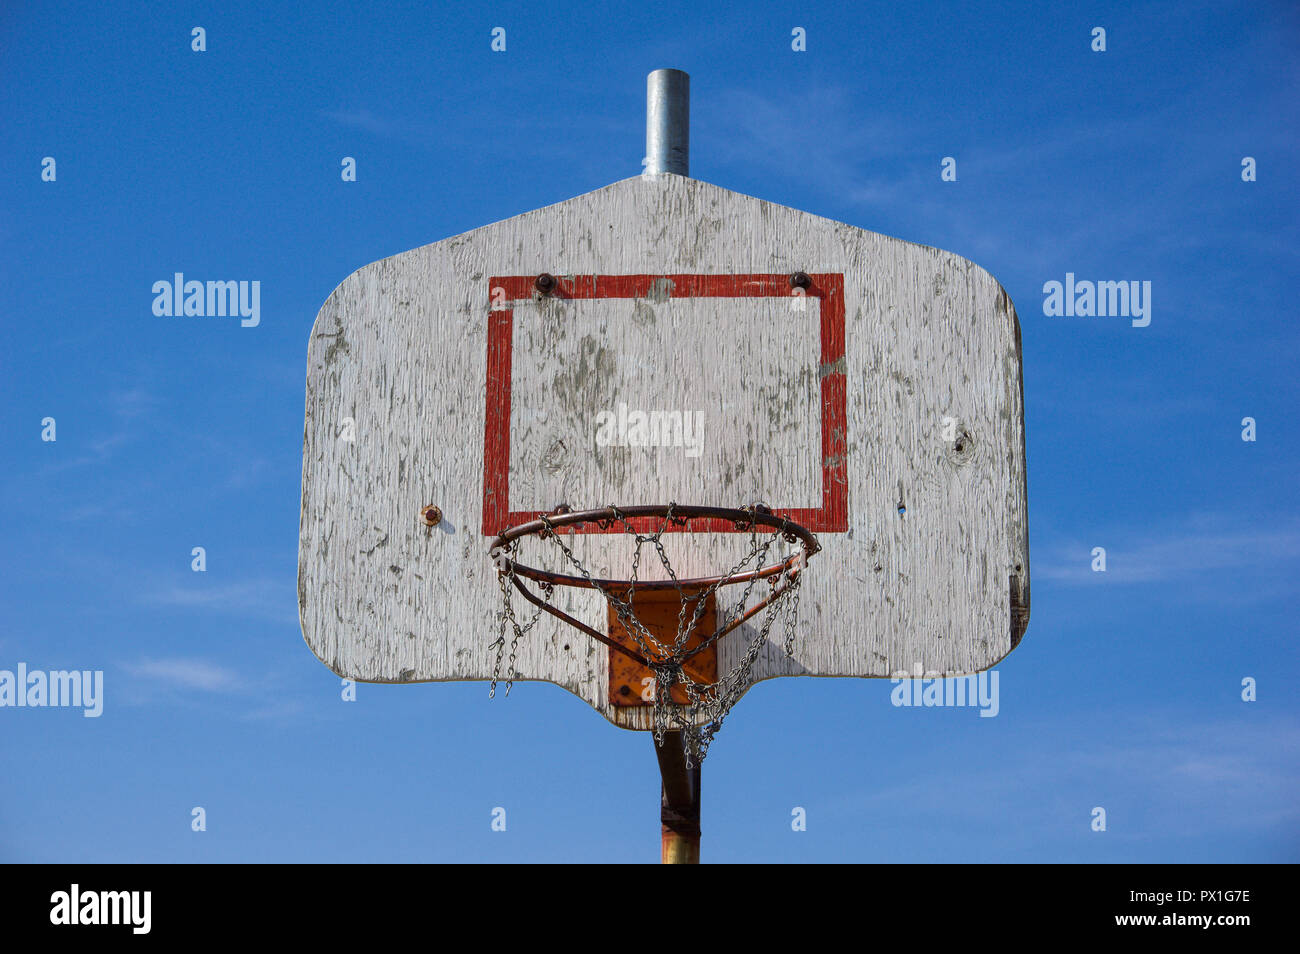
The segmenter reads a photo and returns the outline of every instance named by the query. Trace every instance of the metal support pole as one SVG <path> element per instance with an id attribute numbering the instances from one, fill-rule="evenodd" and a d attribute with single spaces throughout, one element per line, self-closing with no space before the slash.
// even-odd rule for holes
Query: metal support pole
<path id="1" fill-rule="evenodd" d="M 681 731 L 670 731 L 665 733 L 663 745 L 655 744 L 661 775 L 661 861 L 665 864 L 698 864 L 700 855 L 700 798 L 701 768 L 698 760 L 689 770 L 686 766 L 685 750 Z"/>
<path id="2" fill-rule="evenodd" d="M 671 173 L 683 176 L 689 176 L 689 75 L 679 70 L 671 69 L 660 69 L 647 74 L 647 122 L 645 171 L 650 174 Z"/>
<path id="3" fill-rule="evenodd" d="M 661 861 L 666 864 L 698 864 L 700 848 L 700 764 L 687 768 L 681 731 L 665 732 L 663 745 L 655 744 L 661 776 Z M 673 69 L 658 69 L 647 75 L 647 115 L 645 173 L 650 174 L 670 173 L 683 176 L 689 176 L 689 74 Z"/>

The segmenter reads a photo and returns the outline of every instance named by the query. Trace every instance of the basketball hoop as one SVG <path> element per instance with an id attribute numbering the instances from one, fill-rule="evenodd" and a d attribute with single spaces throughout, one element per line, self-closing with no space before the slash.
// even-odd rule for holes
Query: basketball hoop
<path id="1" fill-rule="evenodd" d="M 738 509 L 672 504 L 613 507 L 577 512 L 558 512 L 503 530 L 492 542 L 490 552 L 497 568 L 503 598 L 492 691 L 494 696 L 506 647 L 508 629 L 511 633 L 507 694 L 515 676 L 514 661 L 519 640 L 536 624 L 543 610 L 607 646 L 610 650 L 653 673 L 655 737 L 660 743 L 670 726 L 683 732 L 688 758 L 701 759 L 727 712 L 748 686 L 751 669 L 778 615 L 784 617 L 786 655 L 793 653 L 799 587 L 807 561 L 821 548 L 812 532 L 761 505 Z M 720 523 L 732 532 L 750 533 L 750 551 L 723 575 L 679 580 L 659 539 L 667 530 L 716 529 Z M 616 527 L 634 539 L 631 575 L 626 579 L 594 579 L 557 532 L 586 524 L 594 524 L 604 532 Z M 595 589 L 603 595 L 610 608 L 610 633 L 603 633 L 551 604 L 556 586 Z M 763 617 L 738 665 L 721 677 L 698 662 L 710 652 L 715 655 L 718 641 L 761 613 Z M 515 558 L 520 539 L 531 536 L 554 542 L 576 574 L 553 572 L 521 563 Z M 647 543 L 653 547 L 669 579 L 637 580 L 642 550 Z M 522 624 L 513 611 L 512 590 L 516 590 L 539 609 Z M 741 597 L 728 608 L 717 611 L 719 589 L 743 584 Z M 800 548 L 769 563 L 769 552 L 779 542 Z M 761 580 L 768 590 L 756 604 L 749 605 L 750 595 Z M 662 609 L 677 596 L 675 620 Z M 542 594 L 535 593 L 525 581 L 531 581 Z M 638 527 L 654 529 L 642 534 Z"/>

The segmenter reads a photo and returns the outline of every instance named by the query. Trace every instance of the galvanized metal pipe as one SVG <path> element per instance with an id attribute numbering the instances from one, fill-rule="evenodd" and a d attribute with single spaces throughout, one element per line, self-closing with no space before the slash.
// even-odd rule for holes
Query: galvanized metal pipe
<path id="1" fill-rule="evenodd" d="M 689 177 L 689 74 L 673 69 L 658 69 L 647 75 L 647 121 L 645 171 L 650 174 L 669 173 Z"/>

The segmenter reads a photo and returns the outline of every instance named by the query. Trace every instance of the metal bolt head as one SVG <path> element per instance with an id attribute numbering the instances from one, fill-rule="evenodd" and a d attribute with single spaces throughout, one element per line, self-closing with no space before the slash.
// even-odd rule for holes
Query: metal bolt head
<path id="1" fill-rule="evenodd" d="M 535 286 L 539 292 L 545 295 L 549 295 L 555 289 L 556 283 L 554 276 L 548 273 L 542 273 L 535 279 Z"/>
<path id="2" fill-rule="evenodd" d="M 436 506 L 430 505 L 422 508 L 421 515 L 424 524 L 429 527 L 436 526 L 442 520 L 442 511 Z"/>
<path id="3" fill-rule="evenodd" d="M 798 288 L 807 289 L 812 286 L 812 281 L 809 275 L 801 270 L 792 274 L 788 280 L 792 288 Z"/>

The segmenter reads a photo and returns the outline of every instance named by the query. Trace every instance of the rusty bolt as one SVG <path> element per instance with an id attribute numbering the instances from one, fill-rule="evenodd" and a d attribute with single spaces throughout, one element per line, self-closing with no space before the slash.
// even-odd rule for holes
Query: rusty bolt
<path id="1" fill-rule="evenodd" d="M 430 505 L 422 508 L 421 514 L 424 524 L 430 527 L 435 526 L 442 520 L 442 511 L 436 506 Z"/>
<path id="2" fill-rule="evenodd" d="M 539 292 L 545 295 L 551 294 L 555 288 L 556 284 L 556 279 L 550 273 L 542 273 L 535 279 L 535 286 Z"/>
<path id="3" fill-rule="evenodd" d="M 797 288 L 808 289 L 812 287 L 812 281 L 808 274 L 802 271 L 799 271 L 792 274 L 788 280 L 792 288 Z"/>

